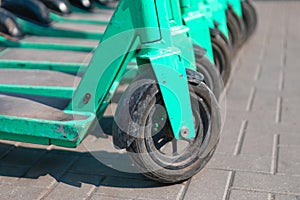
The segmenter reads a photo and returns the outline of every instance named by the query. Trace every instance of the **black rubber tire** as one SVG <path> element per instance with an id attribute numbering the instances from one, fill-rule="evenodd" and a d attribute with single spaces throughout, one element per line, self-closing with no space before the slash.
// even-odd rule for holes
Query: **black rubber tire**
<path id="1" fill-rule="evenodd" d="M 245 0 L 247 1 L 242 1 L 242 3 L 243 19 L 246 29 L 247 36 L 248 38 L 252 35 L 256 28 L 257 24 L 257 14 L 255 9 L 251 1 Z"/>
<path id="2" fill-rule="evenodd" d="M 223 85 L 226 85 L 230 77 L 231 72 L 232 68 L 231 63 L 231 51 L 226 43 L 219 34 L 211 37 L 215 64 L 221 76 L 223 81 Z"/>
<path id="3" fill-rule="evenodd" d="M 156 135 L 154 136 L 149 131 L 153 128 L 149 123 L 149 119 L 153 120 L 151 117 L 154 112 L 153 107 L 156 105 L 164 106 L 164 104 L 156 82 L 150 79 L 141 82 L 148 83 L 153 83 L 142 95 L 138 90 L 136 95 L 131 98 L 132 102 L 129 105 L 131 106 L 130 111 L 132 121 L 129 126 L 128 133 L 131 135 L 138 133 L 138 135 L 127 149 L 130 157 L 137 168 L 147 177 L 155 181 L 162 183 L 177 183 L 188 179 L 200 171 L 211 158 L 216 148 L 219 139 L 220 125 L 220 115 L 217 101 L 212 93 L 203 82 L 196 84 L 192 81 L 189 84 L 194 117 L 197 126 L 196 127 L 197 133 L 194 141 L 190 143 L 185 151 L 181 154 L 169 156 L 160 152 L 155 146 L 160 144 L 154 142 Z M 166 122 L 162 130 L 163 130 L 160 136 L 170 142 L 174 137 L 170 127 L 168 118 L 166 117 Z"/>
<path id="4" fill-rule="evenodd" d="M 237 22 L 239 29 L 240 34 L 239 43 L 239 47 L 241 47 L 243 45 L 247 38 L 247 34 L 245 25 L 242 17 L 240 17 L 231 9 L 229 9 L 229 12 L 231 12 L 233 17 L 234 17 L 236 22 Z"/>
<path id="5" fill-rule="evenodd" d="M 219 99 L 219 98 L 223 90 L 222 78 L 221 77 L 219 72 L 212 62 L 211 64 L 209 59 L 201 54 L 202 49 L 198 45 L 194 45 L 194 50 L 195 54 L 197 71 L 203 75 L 204 77 L 204 82 L 213 93 L 218 101 Z"/>
<path id="6" fill-rule="evenodd" d="M 229 38 L 232 49 L 233 54 L 234 56 L 237 52 L 240 46 L 240 42 L 241 34 L 240 29 L 238 23 L 232 13 L 228 9 L 226 12 L 226 17 L 228 29 Z"/>

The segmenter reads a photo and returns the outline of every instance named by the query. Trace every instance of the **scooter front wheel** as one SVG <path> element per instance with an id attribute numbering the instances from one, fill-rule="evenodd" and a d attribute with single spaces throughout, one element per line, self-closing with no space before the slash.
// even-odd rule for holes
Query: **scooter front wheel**
<path id="1" fill-rule="evenodd" d="M 250 37 L 253 33 L 256 28 L 257 24 L 257 15 L 256 11 L 254 7 L 250 1 L 244 1 L 242 2 L 243 20 L 245 24 L 247 35 L 247 37 Z"/>
<path id="2" fill-rule="evenodd" d="M 162 96 L 156 83 L 153 80 L 153 84 L 142 94 L 138 90 L 136 94 L 138 98 L 132 96 L 130 103 L 131 107 L 130 111 L 133 122 L 129 126 L 129 133 L 138 135 L 127 149 L 134 164 L 145 176 L 153 180 L 163 183 L 174 183 L 183 181 L 188 179 L 201 170 L 210 159 L 214 152 L 219 139 L 220 125 L 220 115 L 218 105 L 214 96 L 203 82 L 197 84 L 193 81 L 189 82 L 190 96 L 193 113 L 196 135 L 195 139 L 188 139 L 176 140 L 171 129 L 170 120 L 163 108 L 165 107 Z"/>

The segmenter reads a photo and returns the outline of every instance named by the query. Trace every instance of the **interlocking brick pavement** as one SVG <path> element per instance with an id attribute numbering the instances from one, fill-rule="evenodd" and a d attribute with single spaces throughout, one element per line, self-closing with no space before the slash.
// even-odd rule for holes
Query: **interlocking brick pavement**
<path id="1" fill-rule="evenodd" d="M 300 200 L 300 139 L 299 130 L 300 92 L 299 88 L 300 66 L 298 59 L 300 54 L 300 25 L 299 21 L 300 1 L 255 1 L 259 17 L 259 24 L 255 34 L 243 47 L 234 61 L 234 70 L 227 92 L 227 113 L 225 125 L 217 151 L 205 169 L 190 180 L 180 184 L 166 186 L 158 184 L 148 180 L 141 175 L 122 172 L 112 169 L 101 163 L 86 151 L 85 145 L 81 145 L 76 149 L 67 149 L 53 146 L 47 147 L 16 142 L 0 141 L 0 199 L 105 199 L 109 200 L 134 199 L 184 199 L 225 200 L 252 200 L 256 199 L 277 200 Z M 122 155 L 117 153 L 103 154 L 106 162 L 126 162 Z M 108 129 L 108 116 L 104 121 L 105 125 Z M 93 142 L 93 138 L 88 136 L 87 141 Z"/>

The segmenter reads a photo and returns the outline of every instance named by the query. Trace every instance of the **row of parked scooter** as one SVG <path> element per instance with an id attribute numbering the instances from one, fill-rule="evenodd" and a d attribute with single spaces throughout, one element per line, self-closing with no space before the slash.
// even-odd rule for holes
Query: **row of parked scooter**
<path id="1" fill-rule="evenodd" d="M 202 73 L 205 78 L 205 82 L 214 93 L 218 97 L 222 91 L 222 85 L 227 83 L 231 72 L 231 60 L 238 50 L 243 44 L 253 33 L 257 24 L 257 15 L 254 7 L 249 0 L 195 0 L 187 1 L 181 0 L 179 3 L 181 7 L 181 12 L 182 23 L 190 29 L 190 33 L 194 41 L 195 61 L 198 72 Z M 33 35 L 92 39 L 99 40 L 103 34 L 89 31 L 78 31 L 54 28 L 51 26 L 55 22 L 60 22 L 101 25 L 108 25 L 110 16 L 106 20 L 90 19 L 88 13 L 92 13 L 99 8 L 105 8 L 109 10 L 115 9 L 118 1 L 114 0 L 2 0 L 1 5 L 0 14 L 1 18 L 0 25 L 2 37 L 2 45 L 7 46 L 22 46 L 20 42 L 16 42 L 13 40 L 22 38 L 26 35 Z M 69 47 L 65 45 L 59 48 L 69 50 L 92 50 L 88 47 Z M 76 18 L 72 18 L 72 13 L 85 13 L 87 17 Z M 194 26 L 191 22 L 191 15 L 200 19 Z M 222 78 L 220 82 L 219 74 Z M 202 13 L 200 17 L 198 13 Z"/>
<path id="2" fill-rule="evenodd" d="M 134 69 L 139 69 L 138 74 L 123 93 L 114 116 L 112 135 L 114 145 L 121 149 L 126 149 L 134 164 L 145 176 L 153 180 L 165 183 L 174 183 L 187 180 L 201 170 L 211 158 L 218 144 L 222 121 L 218 101 L 223 89 L 222 85 L 228 82 L 231 72 L 231 61 L 239 49 L 253 33 L 257 24 L 256 12 L 250 1 L 246 0 L 125 0 L 115 1 L 81 0 L 2 0 L 0 12 L 0 44 L 7 48 L 0 53 L 0 139 L 28 142 L 47 145 L 51 144 L 66 147 L 75 147 L 80 144 L 100 120 L 131 62 Z M 62 62 L 69 55 L 74 61 L 83 52 L 94 52 L 90 63 Z M 43 62 L 46 54 L 53 61 Z M 107 147 L 106 140 L 99 147 Z"/>

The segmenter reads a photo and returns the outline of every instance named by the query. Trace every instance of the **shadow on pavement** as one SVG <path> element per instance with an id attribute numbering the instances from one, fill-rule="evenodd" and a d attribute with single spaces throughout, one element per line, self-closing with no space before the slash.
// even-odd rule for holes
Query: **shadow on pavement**
<path id="1" fill-rule="evenodd" d="M 17 147 L 13 144 L 0 142 L 0 183 L 4 181 L 6 176 L 9 179 L 13 177 L 18 178 L 17 181 L 23 181 L 34 184 L 40 184 L 46 187 L 53 182 L 53 178 L 58 182 L 60 182 L 77 187 L 81 187 L 84 184 L 122 188 L 149 188 L 160 187 L 163 185 L 148 179 L 138 172 L 136 168 L 132 164 L 126 153 L 121 153 L 117 150 L 112 151 L 112 144 L 106 141 L 111 131 L 111 127 L 112 117 L 106 117 L 101 120 L 102 127 L 108 135 L 91 133 L 90 137 L 97 141 L 93 143 L 97 145 L 99 140 L 105 140 L 99 143 L 105 145 L 93 152 L 93 146 L 86 151 L 86 144 L 82 145 L 76 149 L 71 149 L 56 147 L 48 151 L 45 146 L 26 144 Z M 116 169 L 122 168 L 127 170 L 120 171 Z M 89 141 L 89 138 L 84 139 Z"/>

